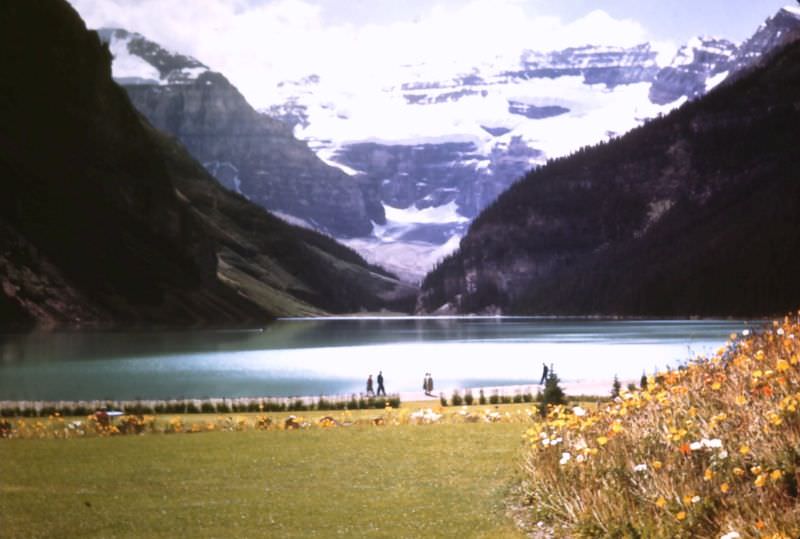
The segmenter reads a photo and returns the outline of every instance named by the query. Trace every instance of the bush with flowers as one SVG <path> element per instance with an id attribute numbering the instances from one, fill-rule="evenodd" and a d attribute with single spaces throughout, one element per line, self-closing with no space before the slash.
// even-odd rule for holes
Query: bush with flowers
<path id="1" fill-rule="evenodd" d="M 526 480 L 523 491 L 533 521 L 549 528 L 554 536 L 585 537 L 768 537 L 800 537 L 800 499 L 797 492 L 800 457 L 800 322 L 787 318 L 758 334 L 732 335 L 730 342 L 713 357 L 695 360 L 680 369 L 647 379 L 646 389 L 622 391 L 619 397 L 591 412 L 580 407 L 552 406 L 545 421 L 533 425 L 525 434 L 527 449 L 524 459 Z"/>

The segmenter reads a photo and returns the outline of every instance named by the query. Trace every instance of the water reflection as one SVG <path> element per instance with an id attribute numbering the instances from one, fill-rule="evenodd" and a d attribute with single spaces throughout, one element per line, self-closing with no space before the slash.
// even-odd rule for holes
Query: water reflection
<path id="1" fill-rule="evenodd" d="M 721 345 L 730 333 L 759 325 L 740 321 L 630 321 L 509 318 L 394 318 L 386 319 L 336 319 L 282 320 L 263 328 L 234 331 L 200 331 L 135 333 L 115 332 L 101 333 L 71 332 L 0 336 L 0 399 L 54 399 L 273 396 L 336 394 L 362 391 L 367 375 L 383 370 L 389 391 L 416 391 L 425 372 L 433 372 L 439 388 L 466 386 L 529 383 L 538 381 L 542 362 L 552 363 L 563 380 L 607 379 L 616 374 L 624 378 L 637 378 L 642 372 L 677 364 L 696 353 L 706 353 Z"/>

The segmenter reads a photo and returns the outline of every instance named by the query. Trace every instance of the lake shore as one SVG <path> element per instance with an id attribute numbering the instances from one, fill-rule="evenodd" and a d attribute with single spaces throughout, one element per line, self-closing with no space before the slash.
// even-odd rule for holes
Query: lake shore
<path id="1" fill-rule="evenodd" d="M 248 408 L 248 411 L 258 411 L 258 403 L 295 403 L 300 400 L 307 405 L 312 405 L 322 400 L 331 403 L 349 401 L 354 397 L 352 394 L 277 397 L 273 396 L 261 396 L 222 398 L 151 399 L 131 400 L 100 399 L 73 401 L 66 400 L 50 401 L 22 400 L 0 400 L 0 410 L 6 415 L 5 411 L 19 409 L 32 409 L 40 412 L 52 409 L 59 410 L 80 408 L 81 410 L 92 411 L 109 406 L 121 409 L 137 406 L 152 408 L 161 403 L 175 403 L 179 402 L 192 403 L 200 412 L 203 408 L 203 404 L 210 404 L 216 409 L 222 404 L 230 408 L 230 413 L 236 413 L 234 405 Z M 481 389 L 487 400 L 493 395 L 512 397 L 529 393 L 535 397 L 538 392 L 543 389 L 543 385 L 533 384 L 502 385 L 475 387 L 447 387 L 435 388 L 431 396 L 422 391 L 389 392 L 388 399 L 399 398 L 401 403 L 413 403 L 421 405 L 439 406 L 441 394 L 449 401 L 456 390 L 462 396 L 467 392 L 471 392 L 477 404 Z M 591 380 L 567 381 L 560 384 L 567 397 L 604 397 L 609 396 L 613 380 Z M 638 380 L 620 380 L 623 387 Z M 356 399 L 367 397 L 363 394 L 355 394 Z"/>

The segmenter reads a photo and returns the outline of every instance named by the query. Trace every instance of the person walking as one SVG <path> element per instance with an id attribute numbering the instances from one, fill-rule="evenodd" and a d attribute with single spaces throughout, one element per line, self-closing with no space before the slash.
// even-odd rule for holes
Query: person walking
<path id="1" fill-rule="evenodd" d="M 429 372 L 427 375 L 426 385 L 425 389 L 428 396 L 433 396 L 434 383 L 432 377 L 432 376 Z"/>
<path id="2" fill-rule="evenodd" d="M 378 385 L 377 390 L 377 394 L 378 396 L 382 395 L 386 396 L 386 393 L 384 385 L 384 378 L 382 374 L 382 371 L 379 371 L 379 373 L 377 377 L 377 383 Z"/>
<path id="3" fill-rule="evenodd" d="M 543 364 L 543 368 L 541 380 L 540 379 L 539 385 L 543 385 L 545 382 L 548 376 L 549 372 L 548 366 L 544 363 Z"/>
<path id="4" fill-rule="evenodd" d="M 373 381 L 371 373 L 368 377 L 366 384 L 366 394 L 369 396 L 374 396 L 375 394 L 373 388 Z"/>

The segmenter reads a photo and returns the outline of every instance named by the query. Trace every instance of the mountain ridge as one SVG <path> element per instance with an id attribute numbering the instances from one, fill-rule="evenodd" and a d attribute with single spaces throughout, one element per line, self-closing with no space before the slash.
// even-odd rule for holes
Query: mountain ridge
<path id="1" fill-rule="evenodd" d="M 380 310 L 411 293 L 391 277 L 366 264 L 356 253 L 319 234 L 287 224 L 234 193 L 224 190 L 175 140 L 154 129 L 132 105 L 127 93 L 112 80 L 110 51 L 65 0 L 32 0 L 0 5 L 0 57 L 8 76 L 0 80 L 0 173 L 5 191 L 0 203 L 0 325 L 5 328 L 28 328 L 34 325 L 100 327 L 141 326 L 256 325 L 280 315 Z"/>
<path id="2" fill-rule="evenodd" d="M 800 81 L 800 42 L 793 42 L 729 84 L 619 138 L 560 159 L 528 174 L 474 220 L 458 251 L 425 278 L 419 304 L 422 311 L 499 312 L 514 314 L 582 314 L 656 316 L 741 316 L 780 314 L 800 302 L 800 290 L 793 277 L 800 268 L 800 258 L 795 254 L 800 243 L 796 149 L 798 142 L 797 85 Z"/>

